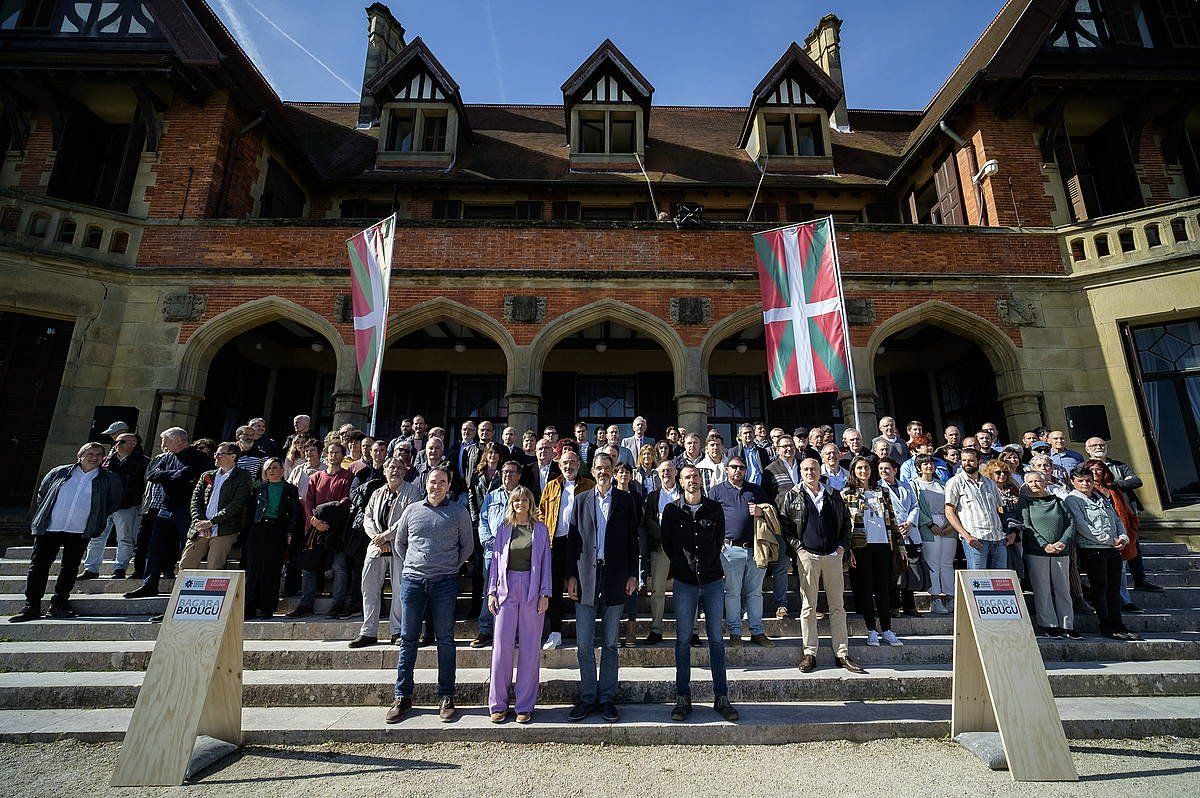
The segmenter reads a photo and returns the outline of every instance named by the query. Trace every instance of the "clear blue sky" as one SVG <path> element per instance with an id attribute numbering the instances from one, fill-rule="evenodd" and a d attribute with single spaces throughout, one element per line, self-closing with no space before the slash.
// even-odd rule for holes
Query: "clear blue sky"
<path id="1" fill-rule="evenodd" d="M 389 5 L 411 39 L 419 34 L 458 82 L 465 102 L 561 103 L 561 83 L 607 35 L 656 87 L 655 103 L 690 105 L 745 105 L 752 89 L 793 39 L 800 43 L 821 16 L 831 11 L 844 20 L 841 43 L 848 104 L 855 108 L 922 109 L 1003 4 L 1003 0 L 754 0 L 748 2 L 615 0 L 593 3 L 553 3 L 542 0 L 445 0 L 419 3 L 394 0 Z M 367 0 L 207 0 L 285 100 L 357 101 L 364 61 Z"/>

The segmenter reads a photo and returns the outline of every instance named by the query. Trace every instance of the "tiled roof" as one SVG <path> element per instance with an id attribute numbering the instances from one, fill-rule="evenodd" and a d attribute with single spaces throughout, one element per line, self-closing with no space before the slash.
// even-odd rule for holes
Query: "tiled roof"
<path id="1" fill-rule="evenodd" d="M 358 104 L 288 103 L 289 117 L 326 179 L 448 180 L 561 181 L 588 183 L 617 183 L 642 180 L 641 174 L 571 173 L 561 105 L 469 105 L 465 107 L 475 143 L 462 149 L 451 172 L 371 170 L 378 132 L 356 131 Z M 699 107 L 655 106 L 645 156 L 646 170 L 655 183 L 754 185 L 761 175 L 745 151 L 736 146 L 746 107 Z M 907 135 L 921 115 L 913 112 L 850 111 L 853 133 L 830 132 L 836 173 L 831 175 L 768 177 L 767 184 L 810 185 L 881 185 L 895 167 Z"/>

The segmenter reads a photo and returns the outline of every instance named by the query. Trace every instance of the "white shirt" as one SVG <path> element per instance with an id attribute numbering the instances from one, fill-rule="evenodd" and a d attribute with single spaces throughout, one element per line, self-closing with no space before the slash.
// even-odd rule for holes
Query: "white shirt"
<path id="1" fill-rule="evenodd" d="M 222 487 L 231 472 L 218 470 L 215 476 L 210 498 L 206 507 L 206 519 L 211 519 L 219 510 L 219 500 Z M 218 533 L 218 526 L 214 524 L 209 534 L 210 536 L 215 537 Z"/>
<path id="2" fill-rule="evenodd" d="M 823 486 L 819 485 L 815 491 L 809 489 L 806 483 L 799 483 L 803 489 L 808 495 L 815 505 L 818 512 L 822 511 L 824 500 L 824 491 Z"/>
<path id="3" fill-rule="evenodd" d="M 868 543 L 889 543 L 889 535 L 886 525 L 882 491 L 877 489 L 871 489 L 863 491 L 863 499 L 865 507 L 863 518 L 864 526 Z"/>
<path id="4" fill-rule="evenodd" d="M 596 524 L 597 528 L 596 541 L 597 560 L 604 560 L 607 522 L 611 509 L 613 491 L 611 486 L 607 495 L 602 495 L 597 488 L 595 495 L 596 507 Z"/>
<path id="5" fill-rule="evenodd" d="M 790 466 L 785 459 L 781 458 L 778 460 L 784 465 L 788 472 L 793 484 L 800 484 L 801 480 L 798 472 L 799 460 L 796 458 Z"/>
<path id="6" fill-rule="evenodd" d="M 85 530 L 91 509 L 92 486 L 99 471 L 99 466 L 85 473 L 81 467 L 77 466 L 72 469 L 69 479 L 60 486 L 51 514 L 48 532 L 65 532 L 82 534 Z"/>
<path id="7" fill-rule="evenodd" d="M 567 482 L 564 476 L 564 479 L 560 501 L 559 520 L 556 529 L 555 538 L 563 537 L 567 535 L 575 496 L 575 482 Z"/>
<path id="8" fill-rule="evenodd" d="M 667 504 L 672 503 L 680 498 L 681 494 L 680 488 L 677 484 L 675 487 L 669 490 L 665 488 L 660 489 L 659 501 L 657 511 L 659 520 L 661 520 L 662 514 Z"/>

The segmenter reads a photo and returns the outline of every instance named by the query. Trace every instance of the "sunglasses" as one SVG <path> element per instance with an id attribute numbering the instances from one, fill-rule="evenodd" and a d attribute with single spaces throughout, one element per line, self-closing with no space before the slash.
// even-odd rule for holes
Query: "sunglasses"
<path id="1" fill-rule="evenodd" d="M 737 465 L 731 464 L 726 466 L 730 470 L 746 470 L 746 465 Z"/>

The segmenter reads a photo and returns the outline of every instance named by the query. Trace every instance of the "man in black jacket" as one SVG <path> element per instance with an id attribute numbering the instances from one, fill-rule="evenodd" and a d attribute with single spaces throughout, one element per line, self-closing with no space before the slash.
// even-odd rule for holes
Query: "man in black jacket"
<path id="1" fill-rule="evenodd" d="M 576 604 L 577 657 L 580 670 L 580 699 L 568 714 L 568 721 L 581 721 L 598 708 L 607 722 L 616 722 L 620 717 L 614 702 L 618 681 L 618 639 L 620 619 L 624 603 L 637 587 L 638 535 L 638 514 L 634 498 L 628 493 L 615 489 L 613 482 L 614 459 L 608 454 L 598 453 L 593 461 L 592 474 L 596 481 L 596 487 L 575 496 L 568 534 L 567 594 Z M 602 618 L 602 650 L 598 685 L 594 643 L 596 622 Z"/>
<path id="2" fill-rule="evenodd" d="M 161 572 L 172 568 L 182 550 L 190 523 L 191 498 L 196 484 L 203 472 L 212 466 L 212 461 L 203 453 L 189 445 L 188 433 L 183 428 L 173 427 L 161 433 L 162 448 L 167 454 L 151 466 L 146 476 L 147 481 L 161 486 L 164 494 L 163 503 L 154 520 L 144 580 L 139 588 L 125 594 L 126 599 L 157 596 Z"/>
<path id="3" fill-rule="evenodd" d="M 850 517 L 848 509 L 840 494 L 820 482 L 820 463 L 810 457 L 800 463 L 801 483 L 778 496 L 776 503 L 781 517 L 788 519 L 783 525 L 789 537 L 788 543 L 796 552 L 802 602 L 801 618 L 804 653 L 799 666 L 801 671 L 807 673 L 815 669 L 818 646 L 817 624 L 815 616 L 818 591 L 823 580 L 828 602 L 832 641 L 837 665 L 855 673 L 865 673 L 848 655 L 848 632 L 844 601 L 843 559 L 850 546 Z"/>
<path id="4" fill-rule="evenodd" d="M 722 626 L 724 611 L 724 572 L 721 555 L 725 542 L 725 513 L 719 503 L 702 495 L 703 478 L 695 466 L 686 465 L 680 470 L 679 483 L 683 492 L 681 499 L 664 507 L 660 524 L 663 548 L 670 561 L 674 579 L 674 593 L 677 634 L 675 650 L 677 700 L 670 717 L 676 721 L 683 721 L 691 712 L 690 672 L 691 658 L 690 642 L 698 604 L 703 604 L 715 701 L 714 708 L 727 721 L 736 721 L 740 715 L 729 703 Z"/>
<path id="5" fill-rule="evenodd" d="M 78 578 L 82 580 L 98 578 L 110 529 L 115 530 L 116 548 L 115 566 L 112 579 L 125 579 L 126 570 L 134 554 L 137 533 L 138 517 L 145 485 L 145 473 L 149 464 L 149 459 L 142 450 L 140 440 L 136 434 L 131 432 L 121 432 L 116 435 L 112 450 L 105 459 L 102 467 L 121 478 L 122 492 L 119 508 L 111 515 L 103 532 L 88 542 L 83 571 Z"/>

